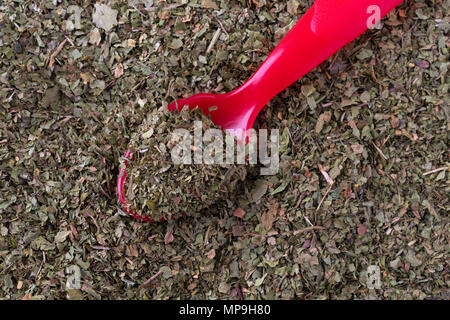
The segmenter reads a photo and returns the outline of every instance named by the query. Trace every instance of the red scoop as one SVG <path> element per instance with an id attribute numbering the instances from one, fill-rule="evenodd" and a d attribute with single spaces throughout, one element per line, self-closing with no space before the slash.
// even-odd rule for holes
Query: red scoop
<path id="1" fill-rule="evenodd" d="M 169 105 L 169 110 L 173 111 L 188 104 L 190 108 L 200 107 L 206 115 L 210 115 L 213 123 L 223 129 L 241 129 L 246 130 L 252 128 L 255 120 L 261 109 L 276 95 L 327 59 L 346 44 L 352 41 L 404 0 L 316 0 L 312 6 L 289 32 L 250 79 L 240 87 L 229 93 L 223 94 L 198 94 L 175 102 Z M 125 211 L 142 220 L 153 221 L 149 218 L 141 218 L 139 214 L 127 207 L 124 188 L 126 173 L 125 169 L 121 169 L 118 178 L 117 189 L 118 199 Z M 131 152 L 127 151 L 126 158 L 130 158 Z"/>

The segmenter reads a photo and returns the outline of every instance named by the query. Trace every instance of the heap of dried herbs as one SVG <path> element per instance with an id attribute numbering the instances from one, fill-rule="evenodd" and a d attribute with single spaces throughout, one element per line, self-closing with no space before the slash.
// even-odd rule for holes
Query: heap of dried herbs
<path id="1" fill-rule="evenodd" d="M 189 148 L 196 147 L 191 143 L 194 139 L 195 123 L 200 124 L 200 129 L 203 134 L 206 130 L 216 128 L 209 118 L 205 117 L 200 109 L 190 111 L 187 106 L 180 112 L 170 112 L 164 107 L 150 114 L 132 137 L 129 148 L 133 151 L 134 156 L 132 161 L 124 159 L 130 165 L 127 169 L 126 198 L 129 206 L 134 210 L 157 221 L 177 218 L 181 215 L 198 216 L 202 209 L 210 207 L 219 198 L 228 197 L 236 191 L 246 176 L 246 169 L 244 165 L 206 164 L 203 158 L 203 150 L 199 149 L 201 153 L 199 163 L 195 163 L 194 156 Z M 183 163 L 176 163 L 172 155 L 176 150 L 183 159 L 177 160 Z M 173 135 L 177 129 L 184 129 L 183 135 Z M 188 140 L 189 145 L 183 145 L 184 139 Z M 180 147 L 179 151 L 174 149 Z"/>
<path id="2" fill-rule="evenodd" d="M 45 1 L 3 0 L 0 4 L 0 297 L 7 299 L 202 299 L 449 299 L 449 205 L 450 201 L 448 77 L 449 58 L 449 0 L 417 0 L 404 2 L 383 20 L 382 30 L 370 30 L 271 101 L 257 119 L 256 128 L 281 129 L 281 168 L 277 175 L 247 179 L 235 196 L 223 197 L 197 215 L 163 223 L 143 223 L 132 218 L 117 205 L 115 185 L 121 158 L 147 115 L 178 98 L 201 92 L 225 93 L 247 80 L 313 0 L 213 0 Z M 372 288 L 367 280 L 370 265 L 380 269 L 380 287 Z"/>

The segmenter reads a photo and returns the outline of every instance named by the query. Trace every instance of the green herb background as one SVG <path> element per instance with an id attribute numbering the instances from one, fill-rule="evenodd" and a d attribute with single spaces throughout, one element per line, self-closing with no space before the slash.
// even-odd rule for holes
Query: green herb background
<path id="1" fill-rule="evenodd" d="M 257 68 L 313 1 L 299 0 L 280 1 L 150 0 L 110 1 L 101 6 L 92 1 L 5 1 L 0 2 L 0 297 L 7 299 L 426 299 L 449 299 L 449 128 L 448 87 L 450 2 L 446 0 L 406 1 L 384 19 L 382 29 L 368 31 L 271 101 L 258 118 L 254 128 L 281 129 L 282 167 L 278 175 L 247 180 L 238 196 L 220 200 L 202 212 L 201 218 L 185 218 L 161 224 L 142 223 L 127 216 L 116 203 L 115 186 L 119 164 L 131 136 L 152 109 L 197 92 L 228 92 L 243 83 Z M 381 269 L 381 289 L 367 288 L 367 268 L 373 264 Z M 78 267 L 82 286 L 75 288 L 66 287 Z"/>

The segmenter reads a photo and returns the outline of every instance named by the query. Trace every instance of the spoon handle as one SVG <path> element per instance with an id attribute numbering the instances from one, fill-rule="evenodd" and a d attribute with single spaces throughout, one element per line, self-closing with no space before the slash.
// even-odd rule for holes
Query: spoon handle
<path id="1" fill-rule="evenodd" d="M 313 69 L 345 45 L 356 38 L 404 0 L 316 0 L 312 6 L 289 32 L 250 79 L 232 94 L 239 94 L 252 95 L 247 98 L 257 102 L 249 123 L 252 123 L 261 109 L 275 96 L 287 87 Z"/>

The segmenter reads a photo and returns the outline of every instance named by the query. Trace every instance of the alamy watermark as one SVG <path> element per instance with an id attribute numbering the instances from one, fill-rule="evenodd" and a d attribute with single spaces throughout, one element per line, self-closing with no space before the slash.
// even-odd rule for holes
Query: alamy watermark
<path id="1" fill-rule="evenodd" d="M 381 289 L 381 271 L 379 267 L 380 266 L 372 265 L 368 267 L 367 272 L 367 277 L 366 284 L 368 289 Z"/>
<path id="2" fill-rule="evenodd" d="M 274 129 L 270 130 L 270 137 L 267 129 L 262 129 L 257 131 L 253 129 L 245 130 L 222 130 L 213 128 L 203 131 L 202 125 L 202 121 L 194 121 L 194 132 L 193 137 L 189 130 L 185 129 L 177 129 L 172 133 L 171 140 L 172 147 L 171 154 L 172 162 L 177 165 L 183 164 L 186 165 L 196 164 L 215 165 L 230 165 L 234 164 L 241 165 L 262 165 L 260 171 L 260 175 L 274 175 L 278 173 L 279 169 L 279 129 Z"/>
<path id="3" fill-rule="evenodd" d="M 380 30 L 382 28 L 381 19 L 382 18 L 381 13 L 381 8 L 377 5 L 372 5 L 367 8 L 366 13 L 370 15 L 367 21 L 367 25 L 368 29 L 376 29 Z"/>
<path id="4" fill-rule="evenodd" d="M 77 265 L 71 265 L 66 268 L 67 279 L 66 284 L 66 289 L 81 289 L 81 271 L 79 266 Z"/>

